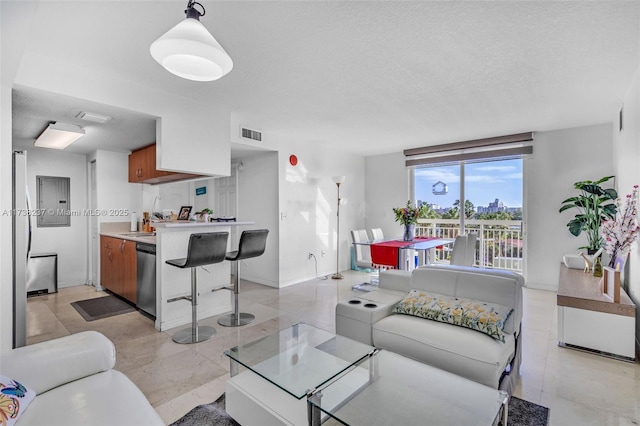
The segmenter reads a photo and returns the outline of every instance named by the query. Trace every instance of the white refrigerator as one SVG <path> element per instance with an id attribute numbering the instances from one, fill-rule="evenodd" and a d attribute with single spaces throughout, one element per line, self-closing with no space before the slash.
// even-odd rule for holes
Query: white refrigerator
<path id="1" fill-rule="evenodd" d="M 32 225 L 32 217 L 30 213 L 31 206 L 27 183 L 27 156 L 26 151 L 13 151 L 13 158 L 13 277 L 13 347 L 17 348 L 26 345 L 27 320 L 26 315 L 27 291 L 27 264 L 29 260 L 31 249 Z"/>

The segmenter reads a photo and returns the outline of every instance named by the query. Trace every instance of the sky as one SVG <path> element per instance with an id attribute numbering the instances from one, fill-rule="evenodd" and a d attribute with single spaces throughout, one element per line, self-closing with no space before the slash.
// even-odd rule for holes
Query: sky
<path id="1" fill-rule="evenodd" d="M 469 164 L 465 164 L 465 198 L 470 201 L 476 206 L 486 207 L 497 198 L 507 207 L 522 207 L 522 193 L 523 189 L 522 176 L 522 159 L 513 159 Z M 415 198 L 431 204 L 438 204 L 443 208 L 452 206 L 454 202 L 460 198 L 460 165 L 450 165 L 415 169 Z M 441 195 L 432 194 L 432 186 L 439 181 L 447 185 L 447 194 Z"/>

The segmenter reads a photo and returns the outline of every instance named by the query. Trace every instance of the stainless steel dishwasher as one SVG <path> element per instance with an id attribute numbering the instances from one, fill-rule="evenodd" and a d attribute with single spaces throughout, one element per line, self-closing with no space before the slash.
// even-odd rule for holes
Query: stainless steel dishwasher
<path id="1" fill-rule="evenodd" d="M 136 243 L 137 265 L 137 307 L 141 310 L 154 317 L 156 316 L 156 246 L 152 244 Z"/>

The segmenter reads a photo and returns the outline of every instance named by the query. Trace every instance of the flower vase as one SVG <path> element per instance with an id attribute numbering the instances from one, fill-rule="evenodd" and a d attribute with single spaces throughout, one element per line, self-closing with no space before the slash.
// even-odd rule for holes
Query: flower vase
<path id="1" fill-rule="evenodd" d="M 415 225 L 413 224 L 406 224 L 404 228 L 403 240 L 406 241 L 413 241 L 413 240 L 415 236 Z"/>

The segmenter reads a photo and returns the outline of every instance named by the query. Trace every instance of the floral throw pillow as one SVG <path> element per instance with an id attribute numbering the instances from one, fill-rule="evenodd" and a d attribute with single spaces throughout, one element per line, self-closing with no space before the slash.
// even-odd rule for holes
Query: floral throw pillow
<path id="1" fill-rule="evenodd" d="M 0 374 L 0 425 L 4 425 L 11 426 L 15 424 L 20 416 L 35 397 L 36 393 L 32 390 L 27 388 L 20 383 Z"/>
<path id="2" fill-rule="evenodd" d="M 410 315 L 436 321 L 460 326 L 481 332 L 501 342 L 505 341 L 503 328 L 505 323 L 513 311 L 513 308 L 500 305 L 426 292 L 419 290 L 411 290 L 393 311 L 397 313 Z"/>

